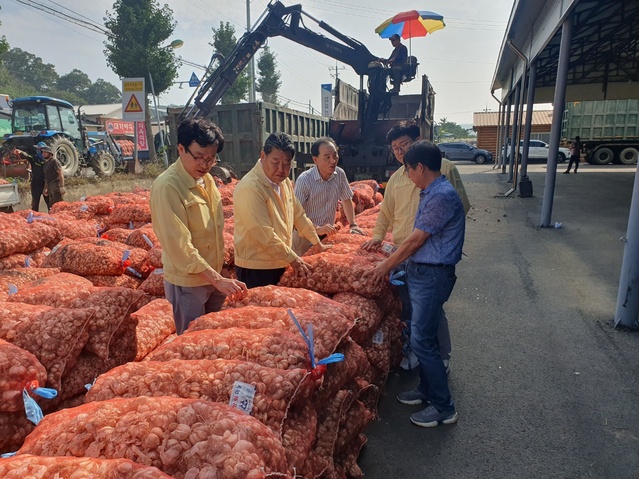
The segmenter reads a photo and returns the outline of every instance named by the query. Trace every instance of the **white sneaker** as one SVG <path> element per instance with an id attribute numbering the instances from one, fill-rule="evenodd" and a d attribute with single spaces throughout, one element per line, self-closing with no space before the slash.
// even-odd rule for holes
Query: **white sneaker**
<path id="1" fill-rule="evenodd" d="M 405 370 L 408 371 L 412 370 L 418 367 L 419 366 L 419 362 L 415 354 L 411 351 L 410 351 L 407 356 L 404 357 L 400 363 L 400 367 Z"/>

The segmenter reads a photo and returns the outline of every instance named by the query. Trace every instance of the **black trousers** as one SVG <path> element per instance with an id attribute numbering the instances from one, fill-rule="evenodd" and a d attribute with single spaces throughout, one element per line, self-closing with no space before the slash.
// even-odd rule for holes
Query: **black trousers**
<path id="1" fill-rule="evenodd" d="M 271 269 L 266 269 L 262 270 L 258 269 L 252 269 L 236 266 L 236 271 L 238 279 L 246 284 L 248 289 L 262 286 L 273 285 L 277 285 L 281 277 L 285 270 L 285 268 Z"/>
<path id="2" fill-rule="evenodd" d="M 31 180 L 31 191 L 32 199 L 31 210 L 38 212 L 39 210 L 39 206 L 41 197 L 43 194 L 45 184 L 44 179 L 40 180 Z M 48 200 L 48 196 L 44 196 L 45 202 L 48 208 L 49 205 Z"/>
<path id="3" fill-rule="evenodd" d="M 569 173 L 574 161 L 575 167 L 575 172 L 577 171 L 580 161 L 580 156 L 578 155 L 571 155 L 570 158 L 568 166 L 566 171 L 568 171 Z"/>

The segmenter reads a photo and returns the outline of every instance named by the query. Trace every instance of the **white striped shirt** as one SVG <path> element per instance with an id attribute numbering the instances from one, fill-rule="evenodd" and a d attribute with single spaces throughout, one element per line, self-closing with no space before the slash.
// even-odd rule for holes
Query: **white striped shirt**
<path id="1" fill-rule="evenodd" d="M 335 223 L 335 217 L 338 201 L 350 200 L 353 194 L 345 173 L 343 169 L 337 167 L 335 172 L 326 181 L 322 178 L 316 166 L 315 166 L 301 174 L 296 181 L 294 191 L 296 196 L 305 210 L 306 214 L 315 226 L 331 225 Z"/>

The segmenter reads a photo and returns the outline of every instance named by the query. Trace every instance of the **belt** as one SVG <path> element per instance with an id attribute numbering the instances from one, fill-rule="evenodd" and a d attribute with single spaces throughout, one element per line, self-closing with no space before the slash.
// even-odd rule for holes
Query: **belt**
<path id="1" fill-rule="evenodd" d="M 419 262 L 414 262 L 413 260 L 413 263 L 417 265 L 431 267 L 440 268 L 452 266 L 454 265 L 440 264 L 425 263 Z"/>

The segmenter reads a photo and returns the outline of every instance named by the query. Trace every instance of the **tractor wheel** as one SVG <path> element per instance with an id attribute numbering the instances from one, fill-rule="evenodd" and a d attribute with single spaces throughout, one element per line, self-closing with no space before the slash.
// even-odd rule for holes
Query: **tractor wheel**
<path id="1" fill-rule="evenodd" d="M 92 166 L 97 175 L 102 176 L 110 176 L 114 173 L 116 165 L 114 157 L 110 153 L 103 151 L 98 154 L 97 158 L 93 161 Z"/>
<path id="2" fill-rule="evenodd" d="M 53 137 L 53 141 L 48 143 L 55 153 L 55 157 L 58 159 L 62 166 L 62 172 L 65 177 L 69 177 L 75 175 L 79 167 L 79 154 L 72 142 L 66 138 L 61 136 Z"/>

